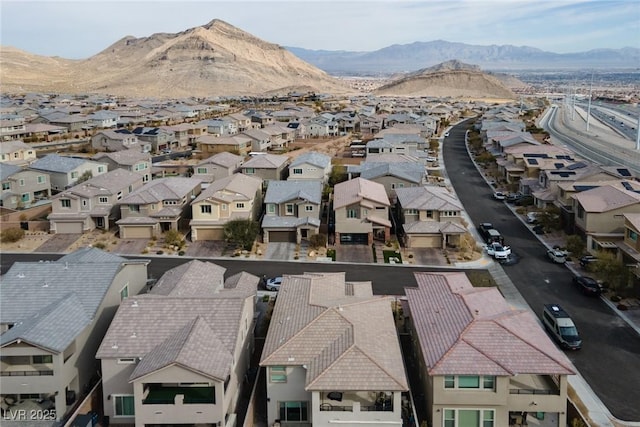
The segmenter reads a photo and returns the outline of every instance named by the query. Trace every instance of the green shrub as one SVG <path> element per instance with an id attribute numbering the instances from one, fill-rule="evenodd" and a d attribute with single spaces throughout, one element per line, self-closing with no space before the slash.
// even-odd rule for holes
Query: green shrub
<path id="1" fill-rule="evenodd" d="M 103 242 L 97 242 L 93 244 L 93 247 L 103 250 L 106 248 L 106 244 Z"/>
<path id="2" fill-rule="evenodd" d="M 179 257 L 180 256 L 184 256 L 185 255 L 185 251 L 182 250 L 178 252 Z"/>
<path id="3" fill-rule="evenodd" d="M 327 256 L 331 258 L 332 258 L 333 261 L 336 261 L 336 250 L 334 249 L 328 249 L 327 252 Z"/>
<path id="4" fill-rule="evenodd" d="M 24 237 L 24 230 L 20 228 L 11 228 L 3 230 L 0 234 L 0 241 L 4 243 L 11 243 L 16 242 L 20 240 Z"/>
<path id="5" fill-rule="evenodd" d="M 165 243 L 170 246 L 177 246 L 181 248 L 185 243 L 184 238 L 182 234 L 176 230 L 172 229 L 168 230 L 164 233 L 164 235 Z"/>

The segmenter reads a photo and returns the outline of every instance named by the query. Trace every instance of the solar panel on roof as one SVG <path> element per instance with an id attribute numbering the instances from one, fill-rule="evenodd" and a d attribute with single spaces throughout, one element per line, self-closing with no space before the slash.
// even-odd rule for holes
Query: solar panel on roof
<path id="1" fill-rule="evenodd" d="M 526 157 L 533 158 L 549 158 L 549 156 L 545 153 L 526 153 L 522 156 Z"/>
<path id="2" fill-rule="evenodd" d="M 556 169 L 560 169 L 564 167 L 564 164 L 562 163 L 554 163 L 554 165 Z"/>
<path id="3" fill-rule="evenodd" d="M 577 162 L 566 166 L 566 169 L 573 170 L 583 168 L 587 166 L 584 162 Z"/>
<path id="4" fill-rule="evenodd" d="M 625 189 L 630 191 L 634 191 L 634 189 L 629 182 L 625 181 L 622 181 L 621 183 Z"/>
<path id="5" fill-rule="evenodd" d="M 625 168 L 619 168 L 615 170 L 622 176 L 628 176 L 628 177 L 632 176 L 629 170 Z"/>
<path id="6" fill-rule="evenodd" d="M 556 158 L 559 159 L 568 160 L 572 160 L 571 156 L 569 155 L 556 155 Z"/>
<path id="7" fill-rule="evenodd" d="M 598 188 L 598 186 L 591 185 L 575 185 L 573 188 L 577 191 L 579 192 L 586 191 L 596 188 Z"/>

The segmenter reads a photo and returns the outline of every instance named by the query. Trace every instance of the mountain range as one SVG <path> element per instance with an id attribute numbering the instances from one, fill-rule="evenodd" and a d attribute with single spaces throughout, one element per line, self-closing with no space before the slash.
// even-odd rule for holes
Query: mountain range
<path id="1" fill-rule="evenodd" d="M 303 60 L 331 74 L 338 75 L 377 75 L 411 71 L 428 67 L 454 59 L 467 63 L 475 64 L 486 70 L 493 71 L 559 69 L 638 69 L 640 65 L 640 49 L 630 47 L 619 49 L 598 49 L 582 52 L 561 54 L 544 51 L 533 47 L 506 45 L 474 45 L 437 40 L 428 42 L 418 42 L 400 45 L 396 44 L 374 51 L 367 52 L 345 51 L 311 50 L 295 47 L 286 48 Z"/>

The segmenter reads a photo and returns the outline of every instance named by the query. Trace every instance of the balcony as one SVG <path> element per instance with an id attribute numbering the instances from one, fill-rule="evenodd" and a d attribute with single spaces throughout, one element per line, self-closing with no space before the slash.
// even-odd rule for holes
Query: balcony
<path id="1" fill-rule="evenodd" d="M 321 412 L 394 412 L 393 398 L 393 394 L 389 394 L 384 392 L 370 392 L 366 391 L 354 392 L 337 392 L 323 392 L 320 396 L 321 400 L 320 409 Z"/>
<path id="2" fill-rule="evenodd" d="M 145 396 L 143 400 L 143 405 L 159 405 L 188 404 L 215 404 L 215 391 L 214 387 L 150 387 L 145 392 Z"/>
<path id="3" fill-rule="evenodd" d="M 54 371 L 52 370 L 4 370 L 0 372 L 0 376 L 54 376 Z"/>

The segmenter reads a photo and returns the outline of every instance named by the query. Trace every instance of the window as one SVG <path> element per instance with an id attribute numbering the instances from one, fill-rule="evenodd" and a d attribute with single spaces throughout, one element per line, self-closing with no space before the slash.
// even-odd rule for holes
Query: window
<path id="1" fill-rule="evenodd" d="M 286 367 L 282 366 L 273 366 L 269 368 L 270 376 L 270 382 L 275 383 L 285 383 L 287 382 L 287 378 Z"/>
<path id="2" fill-rule="evenodd" d="M 426 217 L 429 218 L 433 218 L 433 211 L 429 210 L 427 210 L 426 213 Z"/>
<path id="3" fill-rule="evenodd" d="M 303 173 L 303 169 L 299 168 L 294 168 L 293 170 L 293 174 L 295 175 L 299 175 Z"/>
<path id="4" fill-rule="evenodd" d="M 462 375 L 458 376 L 448 375 L 444 377 L 444 387 L 448 389 L 456 388 L 461 389 L 475 389 L 494 390 L 495 386 L 495 376 L 476 376 Z"/>
<path id="5" fill-rule="evenodd" d="M 98 173 L 103 173 L 104 171 L 104 166 L 98 166 Z"/>
<path id="6" fill-rule="evenodd" d="M 585 211 L 582 205 L 578 205 L 577 208 L 577 214 L 578 218 L 583 219 L 584 219 L 585 213 Z"/>
<path id="7" fill-rule="evenodd" d="M 23 193 L 21 197 L 21 201 L 24 202 L 28 202 L 30 199 L 30 194 L 28 193 Z"/>
<path id="8" fill-rule="evenodd" d="M 25 181 L 24 179 L 20 179 L 19 182 L 19 186 L 23 186 L 25 185 Z"/>
<path id="9" fill-rule="evenodd" d="M 63 208 L 70 208 L 71 206 L 71 200 L 69 199 L 60 199 L 62 209 Z"/>
<path id="10" fill-rule="evenodd" d="M 228 210 L 227 209 L 227 205 L 226 204 L 222 204 L 221 206 L 221 210 L 224 211 Z"/>
<path id="11" fill-rule="evenodd" d="M 114 395 L 114 404 L 115 408 L 114 415 L 116 417 L 130 417 L 135 415 L 134 410 L 135 407 L 134 402 L 134 395 Z"/>
<path id="12" fill-rule="evenodd" d="M 308 402 L 304 401 L 289 401 L 285 402 L 279 402 L 280 410 L 280 420 L 283 421 L 293 422 L 300 421 L 308 421 Z"/>
<path id="13" fill-rule="evenodd" d="M 416 209 L 406 209 L 405 213 L 408 215 L 416 215 L 418 214 L 418 210 Z"/>
<path id="14" fill-rule="evenodd" d="M 200 174 L 205 174 L 207 173 L 207 169 L 204 167 L 198 167 L 197 169 L 197 173 Z"/>
<path id="15" fill-rule="evenodd" d="M 134 364 L 136 360 L 135 358 L 118 358 L 117 363 L 120 364 Z"/>
<path id="16" fill-rule="evenodd" d="M 121 200 L 123 196 L 122 192 L 118 192 L 117 195 L 117 200 Z"/>
<path id="17" fill-rule="evenodd" d="M 305 207 L 305 211 L 308 212 L 312 212 L 314 209 L 313 205 L 306 205 Z"/>
<path id="18" fill-rule="evenodd" d="M 82 206 L 85 207 L 88 205 L 88 201 L 85 199 L 83 199 L 82 202 Z"/>
<path id="19" fill-rule="evenodd" d="M 3 182 L 2 185 L 2 190 L 4 191 L 6 190 L 10 190 L 11 187 L 10 182 Z"/>
<path id="20" fill-rule="evenodd" d="M 252 175 L 250 174 L 255 174 L 255 168 L 246 168 L 245 169 L 244 168 L 245 174 Z"/>
<path id="21" fill-rule="evenodd" d="M 132 212 L 140 212 L 140 208 L 139 205 L 129 205 L 129 211 Z"/>
<path id="22" fill-rule="evenodd" d="M 270 213 L 275 213 L 275 205 L 273 204 L 267 204 L 267 212 Z"/>
<path id="23" fill-rule="evenodd" d="M 40 176 L 37 176 L 37 183 L 40 184 L 45 183 L 46 181 L 46 177 L 42 175 L 38 175 Z"/>
<path id="24" fill-rule="evenodd" d="M 35 364 L 48 364 L 53 363 L 52 356 L 53 355 L 36 355 L 32 356 L 32 363 Z"/>
<path id="25" fill-rule="evenodd" d="M 201 205 L 201 213 L 206 214 L 210 214 L 212 213 L 212 209 L 211 205 Z"/>
<path id="26" fill-rule="evenodd" d="M 127 298 L 128 298 L 128 283 L 121 289 L 120 294 L 121 301 Z"/>
<path id="27" fill-rule="evenodd" d="M 243 209 L 245 208 L 245 204 L 243 203 L 236 203 L 236 208 L 239 209 Z"/>
<path id="28" fill-rule="evenodd" d="M 466 409 L 444 409 L 444 418 L 443 423 L 444 427 L 494 427 L 494 410 Z"/>
<path id="29" fill-rule="evenodd" d="M 78 178 L 78 172 L 76 171 L 72 172 L 71 173 L 71 178 L 74 179 Z"/>
<path id="30" fill-rule="evenodd" d="M 286 204 L 285 207 L 285 211 L 286 215 L 293 215 L 294 213 L 294 205 L 292 204 Z"/>
<path id="31" fill-rule="evenodd" d="M 638 238 L 638 233 L 630 229 L 627 230 L 627 235 L 629 239 L 635 242 L 637 242 Z"/>
<path id="32" fill-rule="evenodd" d="M 99 197 L 99 203 L 104 204 L 108 203 L 108 197 Z"/>
<path id="33" fill-rule="evenodd" d="M 347 218 L 357 218 L 357 210 L 355 209 L 348 209 L 347 212 Z"/>

